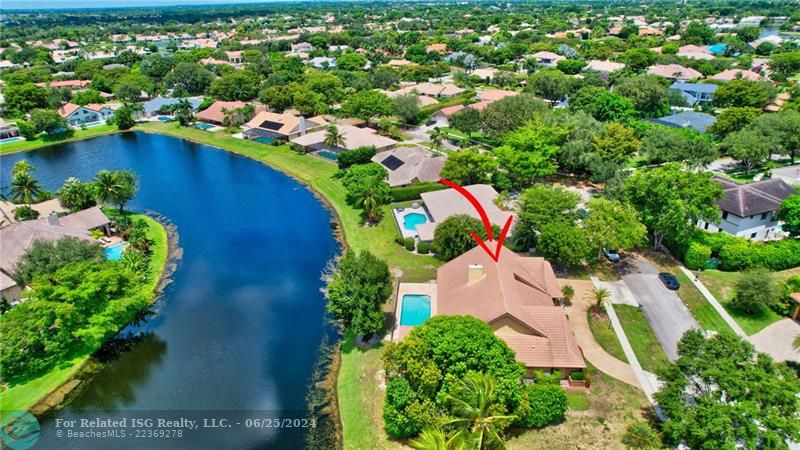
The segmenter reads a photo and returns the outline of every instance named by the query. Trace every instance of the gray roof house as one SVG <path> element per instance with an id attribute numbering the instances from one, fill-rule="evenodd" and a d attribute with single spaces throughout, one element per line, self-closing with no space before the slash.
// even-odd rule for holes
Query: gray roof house
<path id="1" fill-rule="evenodd" d="M 165 106 L 176 104 L 182 100 L 187 100 L 191 105 L 193 110 L 195 110 L 202 104 L 202 100 L 195 98 L 177 98 L 157 97 L 143 103 L 144 113 L 145 117 L 150 117 L 156 115 L 159 109 Z"/>
<path id="2" fill-rule="evenodd" d="M 732 235 L 754 240 L 763 240 L 780 238 L 778 222 L 775 216 L 781 204 L 787 197 L 799 193 L 782 179 L 775 178 L 744 184 L 716 175 L 713 179 L 722 186 L 724 195 L 717 203 L 722 211 L 722 219 L 720 223 L 714 224 L 699 221 L 698 226 L 710 232 L 726 232 Z"/>
<path id="3" fill-rule="evenodd" d="M 421 198 L 431 221 L 417 225 L 416 230 L 421 241 L 429 241 L 433 239 L 435 229 L 439 223 L 454 215 L 467 215 L 480 219 L 479 214 L 469 201 L 453 188 L 422 193 Z M 463 187 L 475 197 L 485 210 L 491 223 L 500 227 L 504 225 L 509 216 L 516 217 L 514 213 L 501 210 L 494 202 L 499 194 L 492 186 L 484 184 L 478 184 Z"/>
<path id="4" fill-rule="evenodd" d="M 372 161 L 380 164 L 388 170 L 388 182 L 391 187 L 408 185 L 417 182 L 431 182 L 438 181 L 446 158 L 432 155 L 429 151 L 419 147 L 397 147 L 374 155 Z"/>
<path id="5" fill-rule="evenodd" d="M 650 119 L 652 122 L 667 126 L 678 128 L 691 128 L 701 133 L 705 133 L 707 128 L 716 122 L 716 117 L 708 114 L 698 112 L 689 111 L 685 112 L 682 112 L 668 116 L 658 118 Z"/>
<path id="6" fill-rule="evenodd" d="M 680 92 L 689 106 L 693 106 L 698 103 L 708 103 L 712 101 L 714 92 L 718 89 L 718 85 L 709 83 L 698 83 L 676 82 L 671 85 L 669 89 Z"/>

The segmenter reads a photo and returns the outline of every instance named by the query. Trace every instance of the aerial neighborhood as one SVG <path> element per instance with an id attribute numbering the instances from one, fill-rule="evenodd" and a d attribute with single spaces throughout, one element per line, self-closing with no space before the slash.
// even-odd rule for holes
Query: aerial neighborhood
<path id="1" fill-rule="evenodd" d="M 260 399 L 277 411 L 306 411 L 316 425 L 301 435 L 283 430 L 261 437 L 267 448 L 423 449 L 690 448 L 800 448 L 800 8 L 795 2 L 701 1 L 687 2 L 280 3 L 52 10 L 9 9 L 0 16 L 0 360 L 0 410 L 27 410 L 42 423 L 41 445 L 47 444 L 51 418 L 72 418 L 71 405 L 124 405 L 134 410 L 194 410 L 184 397 L 209 394 L 201 409 L 233 410 L 233 399 Z M 190 366 L 197 384 L 177 398 L 163 380 Z M 153 362 L 134 373 L 129 362 L 147 351 Z M 186 436 L 181 448 L 203 448 L 215 441 Z M 239 436 L 220 445 L 252 449 L 255 442 Z M 111 380 L 125 372 L 130 386 Z"/>

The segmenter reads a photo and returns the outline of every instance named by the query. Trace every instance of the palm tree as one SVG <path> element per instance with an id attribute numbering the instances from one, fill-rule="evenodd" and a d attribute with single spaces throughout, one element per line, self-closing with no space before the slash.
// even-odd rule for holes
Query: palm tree
<path id="1" fill-rule="evenodd" d="M 378 185 L 381 181 L 374 178 L 368 181 L 361 200 L 361 204 L 364 210 L 367 220 L 371 222 L 375 222 L 379 220 L 380 216 L 380 210 L 379 208 L 381 204 L 378 191 Z"/>
<path id="2" fill-rule="evenodd" d="M 29 205 L 33 203 L 35 199 L 39 197 L 43 192 L 38 181 L 26 171 L 18 172 L 12 178 L 10 191 L 12 199 L 15 203 L 22 203 Z"/>
<path id="3" fill-rule="evenodd" d="M 447 136 L 447 132 L 437 126 L 430 134 L 431 140 L 431 144 L 434 149 L 438 150 Z"/>
<path id="4" fill-rule="evenodd" d="M 344 137 L 339 131 L 337 126 L 332 124 L 328 128 L 323 142 L 328 148 L 333 150 L 338 147 L 343 147 L 345 144 Z"/>
<path id="5" fill-rule="evenodd" d="M 587 294 L 587 298 L 593 301 L 594 305 L 593 306 L 596 313 L 602 313 L 605 301 L 610 299 L 611 295 L 608 289 L 602 288 L 595 288 Z"/>
<path id="6" fill-rule="evenodd" d="M 101 203 L 117 205 L 121 214 L 125 205 L 134 195 L 137 189 L 137 184 L 135 174 L 130 171 L 124 170 L 116 171 L 102 170 L 97 173 L 93 182 L 97 198 Z"/>
<path id="7" fill-rule="evenodd" d="M 459 439 L 454 438 L 448 439 L 444 432 L 438 427 L 426 429 L 415 439 L 410 441 L 408 445 L 417 450 L 470 450 L 469 443 Z"/>
<path id="8" fill-rule="evenodd" d="M 13 166 L 12 171 L 12 176 L 16 176 L 20 174 L 28 174 L 32 173 L 36 171 L 35 167 L 23 159 L 19 161 Z"/>
<path id="9" fill-rule="evenodd" d="M 516 417 L 512 415 L 494 415 L 493 411 L 496 405 L 493 401 L 495 379 L 487 374 L 472 372 L 454 386 L 451 393 L 445 394 L 444 398 L 455 418 L 447 420 L 444 424 L 454 426 L 459 430 L 450 439 L 450 441 L 471 441 L 475 443 L 474 447 L 479 450 L 490 449 L 505 449 L 505 444 L 501 435 L 501 423 L 513 421 Z"/>

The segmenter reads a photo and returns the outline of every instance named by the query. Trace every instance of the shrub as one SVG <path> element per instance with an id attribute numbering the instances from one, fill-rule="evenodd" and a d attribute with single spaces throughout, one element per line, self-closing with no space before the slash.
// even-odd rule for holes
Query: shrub
<path id="1" fill-rule="evenodd" d="M 731 305 L 736 308 L 750 314 L 758 312 L 773 304 L 777 298 L 777 292 L 775 284 L 767 270 L 763 269 L 754 269 L 746 272 L 742 273 L 735 283 L 735 295 L 731 301 Z"/>
<path id="2" fill-rule="evenodd" d="M 685 255 L 684 260 L 686 267 L 692 270 L 701 269 L 711 256 L 712 251 L 711 248 L 698 242 L 691 242 L 689 245 Z"/>
<path id="3" fill-rule="evenodd" d="M 519 421 L 523 426 L 540 428 L 559 420 L 563 420 L 567 409 L 567 399 L 566 392 L 558 385 L 537 383 L 526 386 L 524 394 L 527 410 L 525 414 L 520 417 Z"/>
<path id="4" fill-rule="evenodd" d="M 19 130 L 21 136 L 28 140 L 33 140 L 37 138 L 38 132 L 35 125 L 30 122 L 24 121 L 18 121 L 16 124 Z"/>
<path id="5" fill-rule="evenodd" d="M 779 315 L 788 316 L 793 312 L 796 305 L 795 301 L 789 297 L 790 294 L 796 292 L 800 292 L 800 276 L 795 276 L 785 281 L 781 286 L 781 294 L 778 300 L 772 304 L 772 309 L 776 311 Z"/>
<path id="6" fill-rule="evenodd" d="M 410 251 L 414 251 L 416 242 L 414 238 L 412 237 L 406 237 L 404 241 L 404 246 L 406 250 Z"/>
<path id="7" fill-rule="evenodd" d="M 657 431 L 652 428 L 646 421 L 637 421 L 629 426 L 622 439 L 623 444 L 629 449 L 644 450 L 658 449 L 662 448 L 661 439 Z"/>
<path id="8" fill-rule="evenodd" d="M 586 379 L 585 375 L 583 371 L 574 371 L 570 373 L 570 377 L 572 380 L 576 380 L 581 381 Z"/>
<path id="9" fill-rule="evenodd" d="M 417 252 L 421 254 L 427 254 L 431 253 L 432 249 L 432 244 L 429 242 L 424 241 L 420 241 L 417 245 Z"/>
<path id="10" fill-rule="evenodd" d="M 405 245 L 405 241 L 403 237 L 404 236 L 396 236 L 395 241 L 398 245 L 403 246 Z"/>
<path id="11" fill-rule="evenodd" d="M 376 154 L 376 150 L 374 146 L 367 146 L 341 152 L 337 156 L 337 162 L 340 170 L 344 170 L 356 164 L 366 164 L 371 162 L 371 158 Z"/>
<path id="12" fill-rule="evenodd" d="M 564 300 L 568 302 L 570 302 L 574 296 L 575 292 L 573 287 L 569 284 L 565 284 L 561 289 L 562 295 Z"/>
<path id="13" fill-rule="evenodd" d="M 470 230 L 475 231 L 483 240 L 487 239 L 487 234 L 482 222 L 480 220 L 467 215 L 454 215 L 441 222 L 436 228 L 434 234 L 433 247 L 437 253 L 439 258 L 448 261 L 468 251 L 478 245 L 470 233 Z M 493 230 L 493 236 L 499 236 L 499 228 L 494 225 Z"/>
<path id="14" fill-rule="evenodd" d="M 101 263 L 105 258 L 102 248 L 98 243 L 71 237 L 66 237 L 56 241 L 36 240 L 18 262 L 15 267 L 13 276 L 16 281 L 23 284 L 30 284 L 35 277 L 48 274 L 54 273 L 63 267 L 71 263 L 89 260 Z"/>
<path id="15" fill-rule="evenodd" d="M 423 183 L 418 183 L 407 186 L 392 188 L 391 193 L 392 201 L 397 202 L 415 200 L 420 199 L 422 193 L 439 190 L 448 188 L 441 183 L 425 182 Z"/>
<path id="16" fill-rule="evenodd" d="M 39 212 L 33 209 L 27 205 L 16 207 L 13 211 L 14 217 L 16 221 L 20 221 L 33 220 L 39 218 Z"/>
<path id="17" fill-rule="evenodd" d="M 386 396 L 383 412 L 384 423 L 387 433 L 397 438 L 407 438 L 418 434 L 429 425 L 435 423 L 437 416 L 436 409 L 429 399 L 418 397 L 404 378 L 393 378 L 387 383 Z"/>

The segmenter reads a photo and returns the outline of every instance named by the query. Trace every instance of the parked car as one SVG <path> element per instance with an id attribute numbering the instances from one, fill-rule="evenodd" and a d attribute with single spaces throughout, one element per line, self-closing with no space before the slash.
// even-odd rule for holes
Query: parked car
<path id="1" fill-rule="evenodd" d="M 617 250 L 615 249 L 609 249 L 603 248 L 603 252 L 605 256 L 610 262 L 615 263 L 619 262 L 620 260 L 620 256 Z"/>
<path id="2" fill-rule="evenodd" d="M 666 287 L 671 290 L 678 290 L 680 286 L 679 282 L 675 276 L 669 273 L 662 272 L 658 274 L 659 279 L 663 282 Z"/>
<path id="3" fill-rule="evenodd" d="M 425 124 L 427 126 L 432 126 L 436 124 L 436 120 L 430 119 L 432 120 L 428 120 Z"/>

